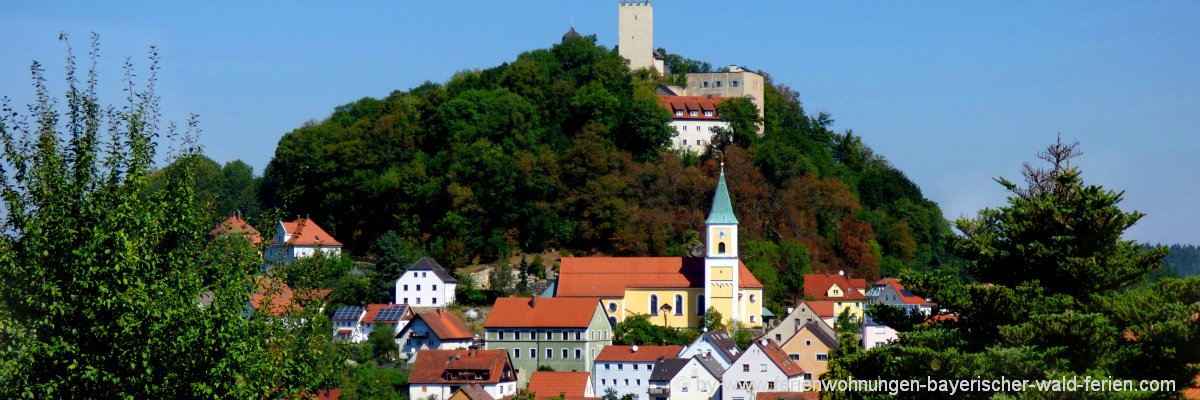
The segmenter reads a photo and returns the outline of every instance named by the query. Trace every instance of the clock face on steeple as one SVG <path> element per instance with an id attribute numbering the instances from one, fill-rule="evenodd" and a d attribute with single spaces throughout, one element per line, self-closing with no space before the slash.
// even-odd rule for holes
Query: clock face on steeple
<path id="1" fill-rule="evenodd" d="M 726 232 L 723 230 L 722 230 L 718 232 L 718 237 L 722 239 L 724 239 L 726 236 Z"/>

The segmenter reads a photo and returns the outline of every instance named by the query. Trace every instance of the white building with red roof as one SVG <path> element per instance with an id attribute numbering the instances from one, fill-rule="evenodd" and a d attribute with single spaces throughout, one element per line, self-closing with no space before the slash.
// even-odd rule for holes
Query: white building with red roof
<path id="1" fill-rule="evenodd" d="M 266 266 L 293 262 L 299 258 L 312 256 L 317 252 L 321 252 L 328 256 L 337 256 L 341 254 L 342 244 L 334 238 L 309 218 L 299 218 L 291 222 L 280 221 L 276 228 L 276 232 L 266 257 Z"/>
<path id="2" fill-rule="evenodd" d="M 730 123 L 722 119 L 717 110 L 717 105 L 724 101 L 727 97 L 711 96 L 689 96 L 661 95 L 657 98 L 661 106 L 669 111 L 672 116 L 671 126 L 675 129 L 676 134 L 672 139 L 672 148 L 687 151 L 698 154 L 704 152 L 709 144 L 715 132 L 719 129 L 730 129 Z"/>
<path id="3" fill-rule="evenodd" d="M 502 350 L 423 350 L 418 353 L 408 380 L 410 399 L 425 399 L 435 395 L 437 399 L 447 399 L 462 387 L 474 384 L 478 385 L 492 397 L 498 399 L 516 394 L 516 384 L 515 369 L 506 352 Z"/>
<path id="4" fill-rule="evenodd" d="M 485 333 L 485 349 L 503 349 L 509 352 L 514 364 L 518 369 L 518 380 L 523 384 L 528 381 L 530 375 L 541 367 L 547 367 L 557 371 L 591 371 L 592 362 L 601 350 L 612 343 L 612 331 L 607 314 L 596 298 L 551 298 L 535 297 L 529 298 L 509 297 L 497 299 L 484 325 Z"/>
<path id="5" fill-rule="evenodd" d="M 648 390 L 650 386 L 650 380 L 655 364 L 661 360 L 676 358 L 684 348 L 681 346 L 627 345 L 612 345 L 604 348 L 596 358 L 593 370 L 593 382 L 598 392 L 604 393 L 611 389 L 615 390 L 618 397 L 631 394 L 637 399 L 645 400 L 649 399 Z"/>
<path id="6" fill-rule="evenodd" d="M 535 400 L 549 400 L 553 398 L 561 397 L 566 400 L 583 400 L 596 398 L 595 392 L 590 379 L 590 373 L 584 372 L 539 371 L 533 373 L 525 393 L 535 393 Z"/>
<path id="7" fill-rule="evenodd" d="M 726 321 L 739 321 L 748 327 L 757 328 L 763 324 L 763 286 L 739 258 L 738 221 L 734 215 L 723 169 L 719 175 L 711 211 L 706 221 L 706 251 L 704 257 L 565 257 L 560 260 L 560 273 L 555 292 L 556 297 L 581 298 L 599 298 L 615 324 L 632 315 L 647 315 L 652 323 L 670 327 L 700 328 L 706 311 L 710 306 L 720 313 Z"/>
<path id="8" fill-rule="evenodd" d="M 764 338 L 752 342 L 749 348 L 725 371 L 722 377 L 722 400 L 743 399 L 755 399 L 758 392 L 801 392 L 811 388 L 810 384 L 805 382 L 806 371 L 772 340 Z"/>
<path id="9" fill-rule="evenodd" d="M 469 348 L 474 342 L 474 334 L 471 328 L 453 311 L 438 309 L 434 310 L 416 312 L 408 323 L 396 332 L 396 340 L 400 348 L 399 359 L 411 360 L 416 352 L 425 349 L 437 349 L 448 350 Z"/>

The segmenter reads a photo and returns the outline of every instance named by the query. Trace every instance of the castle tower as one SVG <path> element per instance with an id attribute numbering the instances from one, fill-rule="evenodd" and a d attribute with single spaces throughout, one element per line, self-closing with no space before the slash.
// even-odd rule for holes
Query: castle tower
<path id="1" fill-rule="evenodd" d="M 706 222 L 706 246 L 704 291 L 705 307 L 713 307 L 730 321 L 741 321 L 739 291 L 738 222 L 734 214 L 727 187 L 722 162 L 722 167 L 714 197 L 712 208 Z"/>
<path id="2" fill-rule="evenodd" d="M 653 43 L 653 8 L 649 1 L 619 1 L 619 54 L 630 61 L 630 70 L 637 70 L 643 68 L 655 68 L 655 57 Z"/>

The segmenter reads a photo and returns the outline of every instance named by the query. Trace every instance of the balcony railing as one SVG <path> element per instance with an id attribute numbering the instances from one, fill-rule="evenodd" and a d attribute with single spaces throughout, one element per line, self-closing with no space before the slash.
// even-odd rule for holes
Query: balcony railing
<path id="1" fill-rule="evenodd" d="M 648 389 L 648 394 L 652 396 L 670 396 L 670 387 L 652 387 Z"/>

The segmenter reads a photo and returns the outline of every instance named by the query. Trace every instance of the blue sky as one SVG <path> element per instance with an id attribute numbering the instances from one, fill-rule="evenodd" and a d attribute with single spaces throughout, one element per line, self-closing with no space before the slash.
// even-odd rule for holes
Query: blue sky
<path id="1" fill-rule="evenodd" d="M 1081 142 L 1086 155 L 1078 162 L 1088 182 L 1127 192 L 1123 207 L 1149 213 L 1127 236 L 1143 242 L 1200 243 L 1200 28 L 1200 1 L 918 2 L 773 2 L 655 1 L 655 46 L 718 66 L 736 64 L 763 70 L 799 92 L 807 111 L 832 113 L 838 130 L 851 129 L 906 174 L 951 218 L 974 215 L 979 208 L 1002 206 L 1006 194 L 991 178 L 1019 179 L 1019 167 L 1058 135 Z M 489 67 L 513 59 L 522 51 L 551 46 L 570 25 L 608 46 L 615 45 L 617 9 L 616 1 L 541 1 L 519 2 L 210 2 L 202 3 L 131 1 L 108 5 L 91 2 L 4 2 L 0 17 L 0 93 L 23 105 L 32 97 L 28 68 L 33 59 L 44 63 L 54 88 L 60 88 L 64 46 L 56 40 L 60 31 L 70 33 L 77 55 L 85 56 L 90 31 L 101 34 L 103 92 L 109 102 L 120 99 L 120 63 L 127 55 L 142 66 L 149 45 L 160 46 L 163 68 L 159 83 L 166 118 L 182 123 L 189 113 L 200 114 L 206 153 L 219 162 L 243 159 L 261 173 L 281 136 L 308 120 L 326 118 L 335 106 L 366 96 L 379 97 L 429 81 L 443 82 L 458 70 Z"/>

